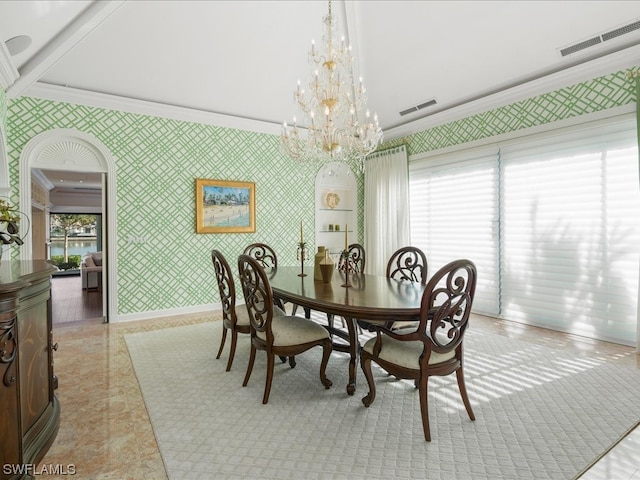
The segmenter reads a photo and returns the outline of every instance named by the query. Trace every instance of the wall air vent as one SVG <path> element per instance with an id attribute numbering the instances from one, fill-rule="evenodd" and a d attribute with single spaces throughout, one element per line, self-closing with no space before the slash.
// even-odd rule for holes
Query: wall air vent
<path id="1" fill-rule="evenodd" d="M 561 49 L 560 52 L 563 57 L 593 46 L 600 44 L 604 42 L 618 37 L 632 32 L 636 30 L 640 29 L 640 19 L 631 23 L 589 39 Z"/>
<path id="2" fill-rule="evenodd" d="M 431 99 L 418 105 L 411 107 L 400 112 L 401 117 L 411 113 L 416 112 L 424 108 L 435 105 L 437 103 L 435 99 Z"/>

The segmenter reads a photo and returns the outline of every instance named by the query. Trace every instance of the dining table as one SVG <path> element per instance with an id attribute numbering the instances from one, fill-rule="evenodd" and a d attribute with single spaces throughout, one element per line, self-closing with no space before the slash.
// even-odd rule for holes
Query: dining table
<path id="1" fill-rule="evenodd" d="M 326 327 L 332 335 L 334 350 L 348 352 L 350 356 L 349 365 L 349 379 L 346 389 L 348 395 L 354 395 L 356 388 L 356 369 L 361 348 L 358 336 L 358 320 L 381 324 L 391 321 L 419 321 L 420 307 L 424 285 L 418 282 L 396 280 L 377 275 L 345 273 L 335 269 L 329 282 L 314 280 L 314 267 L 297 267 L 279 266 L 270 273 L 270 283 L 275 298 L 298 305 L 304 309 L 306 317 L 309 319 L 311 310 L 323 312 L 330 316 L 339 316 L 344 318 L 347 332 L 330 326 L 328 321 Z M 335 336 L 339 337 L 342 341 L 336 341 Z"/>

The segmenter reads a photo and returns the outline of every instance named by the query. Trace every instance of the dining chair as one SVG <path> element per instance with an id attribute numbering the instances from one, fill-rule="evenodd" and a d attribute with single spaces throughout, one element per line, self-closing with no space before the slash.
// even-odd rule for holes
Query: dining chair
<path id="1" fill-rule="evenodd" d="M 404 379 L 413 379 L 419 391 L 420 406 L 424 436 L 426 441 L 431 441 L 428 405 L 428 381 L 430 376 L 445 376 L 455 372 L 460 393 L 467 412 L 471 420 L 476 420 L 466 390 L 463 370 L 464 364 L 463 343 L 475 292 L 477 274 L 475 265 L 469 260 L 464 259 L 451 262 L 439 270 L 427 283 L 421 301 L 420 318 L 418 328 L 407 333 L 405 329 L 400 332 L 374 325 L 376 335 L 364 344 L 361 353 L 361 367 L 367 380 L 369 392 L 362 400 L 365 407 L 369 407 L 375 399 L 376 393 L 371 364 L 373 361 L 393 376 Z"/>
<path id="2" fill-rule="evenodd" d="M 236 295 L 235 284 L 232 271 L 225 257 L 219 250 L 213 249 L 211 253 L 212 261 L 219 290 L 220 301 L 222 306 L 223 326 L 222 336 L 220 346 L 216 358 L 219 359 L 224 348 L 228 331 L 231 331 L 231 342 L 229 355 L 226 367 L 226 371 L 230 371 L 234 359 L 237 342 L 238 334 L 250 334 L 250 328 L 249 316 L 245 308 L 236 309 Z M 275 308 L 275 314 L 281 316 L 286 314 L 279 308 Z"/>
<path id="3" fill-rule="evenodd" d="M 412 246 L 407 246 L 399 249 L 394 252 L 387 263 L 386 276 L 389 278 L 394 278 L 398 280 L 409 280 L 426 284 L 428 267 L 426 256 L 420 248 Z"/>
<path id="4" fill-rule="evenodd" d="M 269 275 L 273 274 L 277 270 L 278 264 L 277 256 L 274 249 L 268 245 L 263 243 L 253 243 L 244 248 L 243 253 L 252 257 L 258 261 L 260 265 Z M 286 311 L 283 300 L 276 298 L 274 300 L 278 307 Z M 292 304 L 292 315 L 296 314 L 298 305 Z"/>
<path id="5" fill-rule="evenodd" d="M 276 269 L 278 265 L 277 256 L 273 248 L 266 244 L 262 243 L 253 243 L 244 248 L 243 254 L 248 255 L 255 259 L 259 262 L 260 266 L 270 272 Z"/>
<path id="6" fill-rule="evenodd" d="M 315 346 L 320 346 L 324 349 L 320 366 L 320 380 L 327 390 L 333 384 L 326 376 L 326 368 L 332 349 L 332 343 L 328 332 L 325 328 L 309 319 L 297 316 L 274 316 L 273 299 L 273 294 L 267 274 L 258 261 L 249 255 L 241 254 L 238 259 L 238 269 L 250 324 L 251 346 L 250 356 L 245 377 L 243 383 L 243 387 L 247 385 L 250 378 L 255 360 L 257 350 L 265 350 L 267 358 L 267 370 L 265 387 L 262 404 L 268 403 L 274 371 L 275 356 L 288 357 L 291 368 L 295 367 L 295 356 L 306 351 Z"/>
<path id="7" fill-rule="evenodd" d="M 390 278 L 403 282 L 410 281 L 419 282 L 424 285 L 427 281 L 428 265 L 426 256 L 420 248 L 412 246 L 406 246 L 395 251 L 388 260 L 386 270 L 386 277 Z M 361 319 L 357 321 L 361 329 L 372 330 L 373 325 L 382 325 L 389 329 L 397 329 L 407 327 L 415 327 L 417 322 L 397 321 L 395 322 L 391 320 L 383 322 Z"/>

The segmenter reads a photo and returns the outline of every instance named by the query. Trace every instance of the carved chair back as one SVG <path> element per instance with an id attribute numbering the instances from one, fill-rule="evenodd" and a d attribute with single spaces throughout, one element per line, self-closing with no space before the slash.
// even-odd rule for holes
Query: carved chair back
<path id="1" fill-rule="evenodd" d="M 426 364 L 432 351 L 441 354 L 447 353 L 461 346 L 468 323 L 476 288 L 477 272 L 474 263 L 466 259 L 452 261 L 437 271 L 426 285 L 421 305 L 420 323 L 417 332 L 420 338 L 426 345 L 425 352 L 430 352 L 421 360 Z M 456 357 L 462 360 L 457 352 Z"/>
<path id="2" fill-rule="evenodd" d="M 416 247 L 408 246 L 399 249 L 392 255 L 387 264 L 386 276 L 389 278 L 419 282 L 425 285 L 427 280 L 428 268 L 426 256 L 422 250 Z"/>
<path id="3" fill-rule="evenodd" d="M 277 257 L 275 252 L 269 245 L 262 243 L 254 243 L 249 245 L 244 249 L 243 254 L 247 255 L 257 260 L 262 268 L 269 271 L 277 270 Z"/>
<path id="4" fill-rule="evenodd" d="M 271 322 L 273 318 L 273 293 L 266 273 L 260 262 L 250 255 L 243 254 L 238 257 L 238 269 L 243 292 L 251 326 L 251 334 L 253 338 L 256 332 L 262 332 L 266 335 L 267 345 L 273 344 L 273 335 L 271 329 Z"/>
<path id="5" fill-rule="evenodd" d="M 222 253 L 214 248 L 211 253 L 212 261 L 219 290 L 220 302 L 221 300 L 224 321 L 233 327 L 237 322 L 236 312 L 235 310 L 236 296 L 235 285 L 231 268 Z"/>

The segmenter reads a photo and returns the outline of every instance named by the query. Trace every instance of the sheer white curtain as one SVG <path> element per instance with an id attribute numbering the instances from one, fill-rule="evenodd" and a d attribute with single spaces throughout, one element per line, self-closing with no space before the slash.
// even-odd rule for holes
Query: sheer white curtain
<path id="1" fill-rule="evenodd" d="M 385 275 L 387 262 L 391 255 L 399 248 L 410 245 L 409 224 L 408 179 L 407 154 L 405 146 L 401 146 L 370 155 L 365 162 L 364 236 L 364 244 L 366 255 L 365 271 L 370 274 Z"/>
<path id="2" fill-rule="evenodd" d="M 638 147 L 638 163 L 640 167 L 640 107 L 640 78 L 636 75 L 635 81 L 636 105 L 636 136 Z M 638 275 L 639 273 L 638 290 L 638 304 L 636 322 L 636 352 L 640 355 L 640 259 L 639 261 L 639 268 Z"/>

